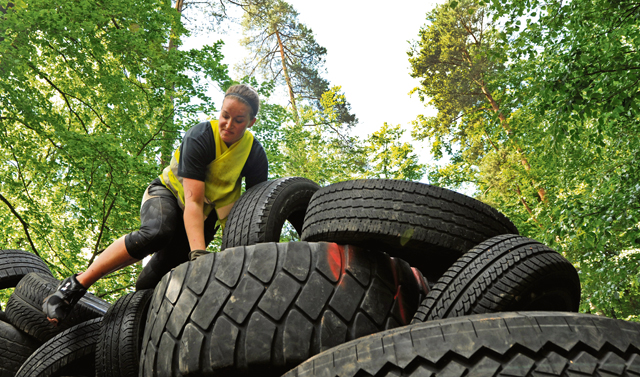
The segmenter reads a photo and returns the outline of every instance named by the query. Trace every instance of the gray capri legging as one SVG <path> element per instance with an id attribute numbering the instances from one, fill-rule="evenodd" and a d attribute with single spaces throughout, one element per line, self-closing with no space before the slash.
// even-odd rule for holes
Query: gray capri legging
<path id="1" fill-rule="evenodd" d="M 141 259 L 153 253 L 152 257 L 141 273 L 136 284 L 136 290 L 153 288 L 160 280 L 162 276 L 178 265 L 187 261 L 190 248 L 184 225 L 183 212 L 172 192 L 165 187 L 159 179 L 155 179 L 146 190 L 140 210 L 141 225 L 139 230 L 130 233 L 125 236 L 125 244 L 128 254 L 137 259 Z M 205 242 L 206 246 L 212 241 L 217 229 L 215 225 L 217 218 L 214 211 L 205 221 L 204 226 Z"/>

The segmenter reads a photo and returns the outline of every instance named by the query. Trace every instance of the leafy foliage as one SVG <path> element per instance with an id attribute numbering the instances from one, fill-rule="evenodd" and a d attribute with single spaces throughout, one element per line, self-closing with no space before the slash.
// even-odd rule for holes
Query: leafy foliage
<path id="1" fill-rule="evenodd" d="M 143 188 L 159 173 L 181 132 L 195 120 L 195 111 L 213 111 L 206 94 L 207 82 L 189 76 L 188 71 L 199 70 L 215 81 L 228 81 L 226 66 L 221 65 L 220 42 L 196 52 L 167 49 L 171 31 L 178 36 L 186 32 L 169 2 L 156 0 L 95 2 L 77 1 L 58 3 L 40 0 L 18 3 L 2 16 L 3 39 L 0 43 L 0 202 L 0 226 L 3 230 L 3 247 L 27 249 L 42 256 L 59 278 L 83 269 L 114 239 L 137 228 L 139 202 Z M 135 265 L 94 285 L 95 292 L 106 297 L 132 285 L 140 266 Z M 196 97 L 202 105 L 191 104 Z"/>
<path id="2" fill-rule="evenodd" d="M 385 122 L 381 129 L 369 136 L 366 141 L 365 152 L 369 157 L 369 165 L 371 169 L 365 172 L 364 177 L 369 178 L 396 179 L 419 181 L 424 174 L 426 167 L 418 162 L 418 156 L 413 152 L 413 148 L 411 144 L 406 142 L 402 143 L 400 140 L 404 132 L 399 125 L 395 126 L 391 126 Z"/>
<path id="3" fill-rule="evenodd" d="M 83 270 L 115 239 L 139 227 L 139 200 L 144 189 L 168 162 L 183 132 L 197 122 L 197 114 L 213 114 L 215 109 L 207 95 L 209 85 L 217 85 L 224 90 L 234 83 L 221 61 L 221 41 L 194 51 L 178 49 L 182 37 L 188 33 L 184 23 L 198 31 L 188 17 L 190 11 L 199 9 L 208 12 L 216 23 L 226 17 L 226 6 L 238 5 L 249 12 L 272 0 L 232 1 L 172 4 L 164 0 L 93 2 L 78 0 L 59 4 L 41 0 L 25 2 L 21 0 L 0 8 L 0 224 L 3 236 L 0 247 L 25 249 L 40 255 L 59 279 Z M 270 177 L 303 176 L 323 184 L 366 176 L 394 176 L 418 180 L 423 174 L 410 145 L 399 142 L 400 130 L 395 127 L 383 128 L 369 145 L 348 134 L 355 119 L 341 89 L 322 78 L 325 50 L 315 42 L 312 32 L 294 20 L 295 31 L 301 33 L 300 45 L 288 43 L 309 59 L 292 55 L 289 64 L 297 94 L 302 100 L 297 123 L 294 111 L 270 100 L 279 78 L 260 83 L 253 77 L 242 79 L 258 89 L 263 100 L 257 122 L 252 130 L 265 147 L 270 163 Z M 111 301 L 131 289 L 142 266 L 137 264 L 111 274 L 91 287 L 93 292 Z M 289 227 L 282 236 L 284 240 L 296 239 Z M 11 290 L 4 290 L 0 296 L 0 302 L 6 302 Z M 369 163 L 384 155 L 382 165 Z"/>
<path id="4" fill-rule="evenodd" d="M 548 243 L 572 261 L 579 270 L 583 288 L 582 311 L 634 320 L 638 319 L 638 251 L 640 224 L 638 213 L 638 171 L 636 162 L 640 151 L 638 100 L 636 94 L 638 85 L 638 4 L 632 2 L 576 1 L 495 1 L 489 2 L 462 1 L 448 3 L 435 9 L 410 53 L 414 74 L 424 79 L 417 91 L 440 109 L 439 117 L 417 119 L 414 135 L 434 139 L 434 155 L 442 157 L 443 151 L 452 153 L 451 163 L 430 173 L 430 179 L 454 187 L 466 182 L 475 184 L 478 198 L 495 206 L 514 220 L 521 233 Z M 455 66 L 455 57 L 469 56 L 466 65 Z M 483 30 L 484 44 L 478 44 L 477 30 Z M 482 16 L 492 15 L 490 20 L 482 21 Z"/>

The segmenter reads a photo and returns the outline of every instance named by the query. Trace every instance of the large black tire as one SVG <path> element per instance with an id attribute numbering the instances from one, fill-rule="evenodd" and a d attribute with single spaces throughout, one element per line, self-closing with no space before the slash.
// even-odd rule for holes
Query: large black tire
<path id="1" fill-rule="evenodd" d="M 150 302 L 153 295 L 153 290 L 141 290 L 120 297 L 107 312 L 103 318 L 96 348 L 95 361 L 97 377 L 117 377 L 138 376 L 142 339 Z"/>
<path id="2" fill-rule="evenodd" d="M 246 191 L 233 207 L 230 213 L 226 223 L 222 241 L 222 250 L 230 247 L 245 246 L 268 242 L 279 242 L 283 225 L 287 219 L 300 235 L 302 231 L 303 222 L 308 203 L 315 192 L 320 188 L 318 184 L 305 178 L 297 177 L 287 177 L 261 183 Z"/>
<path id="3" fill-rule="evenodd" d="M 41 343 L 4 321 L 0 321 L 0 377 L 13 377 L 19 369 L 23 362 L 38 348 Z"/>
<path id="4" fill-rule="evenodd" d="M 11 323 L 10 322 L 4 311 L 0 310 L 0 321 L 3 321 L 7 323 Z"/>
<path id="5" fill-rule="evenodd" d="M 483 242 L 462 256 L 438 281 L 424 300 L 414 318 L 413 323 L 476 314 L 510 311 L 570 311 L 577 312 L 579 308 L 581 287 L 578 273 L 568 260 L 554 250 L 532 239 L 516 235 L 500 235 Z"/>
<path id="6" fill-rule="evenodd" d="M 7 303 L 6 314 L 12 324 L 23 331 L 39 340 L 44 342 L 75 325 L 94 318 L 102 317 L 110 307 L 109 303 L 87 292 L 78 302 L 72 310 L 68 317 L 57 326 L 50 324 L 42 310 L 43 300 L 57 289 L 59 281 L 51 276 L 34 273 L 29 273 L 19 282 Z"/>
<path id="7" fill-rule="evenodd" d="M 48 267 L 42 259 L 36 255 L 22 250 L 7 249 L 5 250 L 0 250 L 0 289 L 10 288 L 15 287 L 22 278 L 28 273 L 33 272 L 44 274 L 51 276 L 51 273 Z"/>
<path id="8" fill-rule="evenodd" d="M 277 376 L 316 353 L 346 341 L 382 330 L 408 324 L 426 290 L 423 276 L 405 262 L 382 253 L 329 243 L 280 242 L 233 248 L 200 257 L 196 261 L 183 264 L 164 277 L 155 290 L 145 331 L 141 361 L 141 376 L 234 375 L 252 373 L 262 376 Z"/>
<path id="9" fill-rule="evenodd" d="M 640 376 L 640 324 L 591 315 L 553 312 L 530 312 L 522 313 L 510 312 L 506 313 L 477 315 L 419 323 L 379 333 L 341 345 L 314 357 L 287 373 L 284 377 L 334 376 L 338 377 L 369 376 L 381 377 L 386 376 L 516 376 L 521 377 L 566 376 Z"/>
<path id="10" fill-rule="evenodd" d="M 488 205 L 467 196 L 442 188 L 416 182 L 380 179 L 347 181 L 326 186 L 315 193 L 308 206 L 301 239 L 305 241 L 324 241 L 359 245 L 370 249 L 381 250 L 405 260 L 414 267 L 419 268 L 430 281 L 435 281 L 465 252 L 475 245 L 491 237 L 504 233 L 518 234 L 517 229 L 508 218 Z"/>
<path id="11" fill-rule="evenodd" d="M 96 318 L 76 325 L 57 335 L 38 348 L 24 363 L 15 377 L 42 377 L 65 376 L 84 376 L 91 377 L 95 375 L 95 363 L 94 365 L 96 343 L 99 335 L 101 318 Z"/>

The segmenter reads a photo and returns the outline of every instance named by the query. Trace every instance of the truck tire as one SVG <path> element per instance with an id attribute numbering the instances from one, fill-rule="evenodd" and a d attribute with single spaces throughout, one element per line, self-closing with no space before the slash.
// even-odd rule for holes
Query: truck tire
<path id="1" fill-rule="evenodd" d="M 150 302 L 153 295 L 153 290 L 141 290 L 120 297 L 109 309 L 102 320 L 96 348 L 95 359 L 97 377 L 117 377 L 138 376 L 141 343 Z"/>
<path id="2" fill-rule="evenodd" d="M 28 273 L 33 272 L 44 274 L 52 276 L 48 267 L 42 259 L 36 255 L 22 250 L 8 249 L 0 250 L 0 289 L 12 288 L 16 286 L 21 279 Z"/>
<path id="3" fill-rule="evenodd" d="M 101 318 L 97 318 L 76 325 L 53 337 L 37 349 L 24 363 L 15 377 L 41 377 L 64 376 L 85 376 L 89 377 L 95 375 L 95 366 L 94 361 L 96 344 L 100 329 Z"/>
<path id="4" fill-rule="evenodd" d="M 290 242 L 286 243 L 268 243 L 232 248 L 200 257 L 194 261 L 183 264 L 165 276 L 155 290 L 145 330 L 139 376 L 190 376 L 257 374 L 264 376 L 277 376 L 313 355 L 343 342 L 382 330 L 408 324 L 427 288 L 422 275 L 403 261 L 384 254 L 331 243 Z"/>
<path id="5" fill-rule="evenodd" d="M 431 290 L 416 313 L 413 323 L 476 314 L 510 311 L 568 311 L 577 312 L 579 308 L 581 287 L 578 273 L 568 260 L 558 253 L 541 243 L 526 237 L 515 235 L 501 235 L 492 238 L 478 245 L 462 256 L 440 279 Z"/>
<path id="6" fill-rule="evenodd" d="M 41 343 L 8 323 L 0 320 L 0 377 L 13 377 L 19 369 L 23 362 L 38 348 Z"/>
<path id="7" fill-rule="evenodd" d="M 7 322 L 5 323 L 10 323 L 10 322 L 4 311 L 0 310 L 0 321 Z"/>
<path id="8" fill-rule="evenodd" d="M 592 315 L 558 312 L 493 313 L 423 322 L 371 335 L 339 346 L 315 356 L 283 376 L 290 377 L 332 376 L 339 377 L 368 376 L 432 376 L 436 377 L 453 376 L 517 376 L 526 377 L 549 376 L 640 376 L 640 324 Z"/>
<path id="9" fill-rule="evenodd" d="M 467 196 L 442 188 L 415 182 L 380 179 L 339 182 L 317 190 L 310 202 L 305 217 L 301 240 L 307 241 L 322 241 L 352 244 L 375 250 L 381 250 L 405 260 L 411 265 L 420 269 L 429 281 L 435 281 L 465 252 L 475 245 L 493 236 L 507 233 L 518 234 L 517 229 L 508 218 L 488 205 Z"/>
<path id="10" fill-rule="evenodd" d="M 19 282 L 7 303 L 6 314 L 12 324 L 21 330 L 41 341 L 44 342 L 71 327 L 90 319 L 101 317 L 106 313 L 110 304 L 88 292 L 81 298 L 64 321 L 57 326 L 50 323 L 42 311 L 42 305 L 44 298 L 53 293 L 60 282 L 51 276 L 35 273 L 29 273 Z"/>
<path id="11" fill-rule="evenodd" d="M 279 242 L 283 225 L 288 220 L 300 235 L 301 234 L 304 217 L 309 201 L 313 195 L 319 188 L 318 184 L 305 178 L 297 177 L 287 177 L 261 183 L 246 191 L 234 205 L 227 220 L 223 234 L 221 250 L 231 247 L 245 246 L 268 242 Z"/>

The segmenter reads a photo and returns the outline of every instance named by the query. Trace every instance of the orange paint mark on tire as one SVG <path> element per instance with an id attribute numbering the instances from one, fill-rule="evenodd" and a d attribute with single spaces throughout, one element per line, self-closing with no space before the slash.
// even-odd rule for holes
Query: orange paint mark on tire
<path id="1" fill-rule="evenodd" d="M 401 293 L 401 286 L 397 285 L 397 291 L 394 298 L 399 309 L 399 313 L 401 321 L 401 325 L 405 325 L 409 324 L 409 319 L 407 318 L 407 314 L 405 308 L 403 296 Z"/>
<path id="2" fill-rule="evenodd" d="M 420 287 L 421 287 L 424 295 L 428 294 L 429 290 L 428 286 L 425 281 L 425 279 L 420 271 L 414 267 L 411 267 L 412 271 L 417 282 Z"/>
<path id="3" fill-rule="evenodd" d="M 328 250 L 327 257 L 328 258 L 327 263 L 335 280 L 338 280 L 341 274 L 342 270 L 342 255 L 344 254 L 344 250 L 343 246 L 334 243 L 330 243 Z"/>

